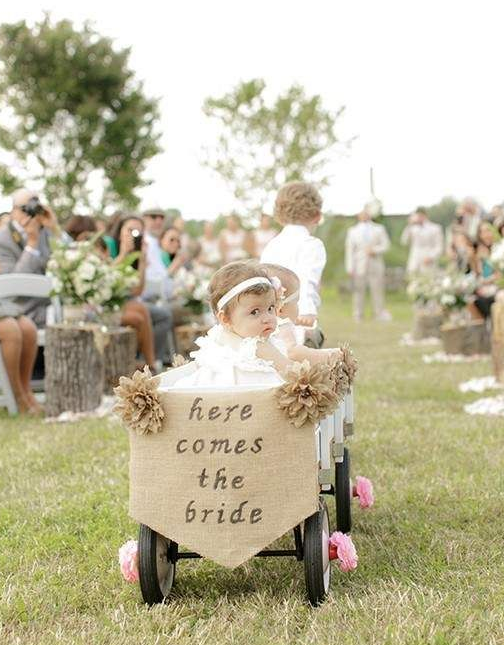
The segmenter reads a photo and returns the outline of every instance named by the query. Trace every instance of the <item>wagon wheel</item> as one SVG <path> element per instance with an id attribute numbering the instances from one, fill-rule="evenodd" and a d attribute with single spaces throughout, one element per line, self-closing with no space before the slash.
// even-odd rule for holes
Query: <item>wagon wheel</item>
<path id="1" fill-rule="evenodd" d="M 304 559 L 305 581 L 309 601 L 313 606 L 317 606 L 323 602 L 329 590 L 331 573 L 331 566 L 329 558 L 329 539 L 330 535 L 329 518 L 327 507 L 324 501 L 320 497 L 318 510 L 304 522 Z"/>
<path id="2" fill-rule="evenodd" d="M 138 545 L 139 557 L 139 578 L 141 591 L 144 602 L 150 605 L 163 602 L 169 594 L 174 583 L 175 575 L 175 561 L 172 561 L 172 554 L 176 552 L 177 544 L 159 534 L 146 525 L 140 524 Z"/>
<path id="3" fill-rule="evenodd" d="M 351 504 L 352 496 L 350 474 L 350 455 L 348 449 L 344 448 L 343 462 L 335 464 L 335 492 L 336 514 L 336 524 L 337 530 L 343 533 L 350 533 L 352 522 L 351 519 Z"/>

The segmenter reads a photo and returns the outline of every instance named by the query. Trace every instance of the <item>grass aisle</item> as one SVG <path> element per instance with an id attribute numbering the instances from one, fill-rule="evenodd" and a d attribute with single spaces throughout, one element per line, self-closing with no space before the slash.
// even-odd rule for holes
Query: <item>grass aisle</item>
<path id="1" fill-rule="evenodd" d="M 0 525 L 1 643 L 106 645 L 124 643 L 270 644 L 388 643 L 483 644 L 504 643 L 503 480 L 503 420 L 466 416 L 461 406 L 479 396 L 458 393 L 458 382 L 491 373 L 490 361 L 455 365 L 424 365 L 420 360 L 423 349 L 398 347 L 399 336 L 409 328 L 409 306 L 399 301 L 391 306 L 395 321 L 389 324 L 367 322 L 356 328 L 349 319 L 349 304 L 327 297 L 322 321 L 330 345 L 342 339 L 350 341 L 360 361 L 355 435 L 351 447 L 354 474 L 363 474 L 374 480 L 377 502 L 370 512 L 355 510 L 353 535 L 360 557 L 358 570 L 350 575 L 334 571 L 331 598 L 316 611 L 306 604 L 302 565 L 290 559 L 257 559 L 231 572 L 207 562 L 184 562 L 179 566 L 175 598 L 167 605 L 148 610 L 141 604 L 138 586 L 123 583 L 117 564 L 117 548 L 129 537 L 136 536 L 136 526 L 127 518 L 127 436 L 119 426 L 104 422 L 89 421 L 71 425 L 47 425 L 37 421 L 0 419 Z"/>

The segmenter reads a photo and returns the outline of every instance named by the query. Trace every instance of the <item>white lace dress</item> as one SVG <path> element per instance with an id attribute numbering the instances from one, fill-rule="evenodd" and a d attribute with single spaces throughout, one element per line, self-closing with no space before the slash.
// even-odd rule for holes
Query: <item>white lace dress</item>
<path id="1" fill-rule="evenodd" d="M 196 369 L 192 374 L 182 377 L 173 384 L 172 388 L 222 387 L 224 388 L 235 385 L 253 385 L 276 386 L 284 382 L 281 376 L 275 369 L 272 362 L 258 358 L 256 354 L 259 338 L 242 338 L 233 333 L 228 331 L 222 325 L 216 325 L 208 331 L 206 336 L 198 338 L 196 342 L 200 349 L 190 353 L 196 365 Z"/>

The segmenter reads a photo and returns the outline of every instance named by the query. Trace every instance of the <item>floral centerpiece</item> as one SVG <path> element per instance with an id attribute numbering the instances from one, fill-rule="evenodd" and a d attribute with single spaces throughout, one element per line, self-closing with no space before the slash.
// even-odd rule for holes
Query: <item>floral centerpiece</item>
<path id="1" fill-rule="evenodd" d="M 183 306 L 189 308 L 193 314 L 200 315 L 208 310 L 207 300 L 208 288 L 212 271 L 205 267 L 199 265 L 190 270 L 182 267 L 178 270 L 174 280 L 174 296 L 181 299 Z"/>
<path id="2" fill-rule="evenodd" d="M 421 307 L 426 307 L 430 308 L 438 306 L 441 293 L 441 280 L 442 274 L 435 271 L 413 274 L 408 281 L 407 294 L 412 301 L 417 305 Z"/>
<path id="3" fill-rule="evenodd" d="M 77 320 L 79 316 L 83 319 L 85 315 L 82 310 L 87 307 L 97 307 L 108 301 L 112 295 L 108 266 L 95 251 L 92 241 L 88 241 L 65 244 L 61 242 L 54 244 L 51 255 L 47 265 L 47 273 L 52 279 L 52 288 L 51 295 L 59 296 L 64 306 L 64 311 L 73 312 L 71 317 Z M 76 309 L 80 309 L 80 313 L 75 313 Z"/>
<path id="4" fill-rule="evenodd" d="M 110 265 L 108 269 L 108 277 L 111 293 L 110 297 L 101 304 L 103 310 L 108 312 L 119 311 L 131 295 L 132 291 L 139 285 L 139 273 L 132 265 L 140 254 L 135 252 L 128 255 L 121 262 L 117 264 Z"/>
<path id="5" fill-rule="evenodd" d="M 459 312 L 465 308 L 471 295 L 473 295 L 477 287 L 477 280 L 475 275 L 471 273 L 465 274 L 453 271 L 447 273 L 441 278 L 440 285 L 439 303 L 447 313 Z"/>
<path id="6" fill-rule="evenodd" d="M 92 317 L 92 311 L 109 313 L 114 312 L 118 313 L 134 287 L 138 285 L 138 272 L 131 266 L 138 254 L 132 254 L 116 265 L 110 265 L 96 252 L 93 239 L 86 241 L 67 244 L 58 241 L 54 246 L 47 267 L 47 273 L 52 279 L 52 288 L 51 295 L 58 295 L 64 306 L 64 318 L 69 321 L 83 320 L 88 314 Z"/>

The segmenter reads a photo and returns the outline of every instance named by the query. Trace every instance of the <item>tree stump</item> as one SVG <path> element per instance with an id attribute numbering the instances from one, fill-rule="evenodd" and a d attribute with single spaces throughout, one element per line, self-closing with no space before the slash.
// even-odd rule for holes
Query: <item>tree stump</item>
<path id="1" fill-rule="evenodd" d="M 104 349 L 104 386 L 103 393 L 107 395 L 113 395 L 113 388 L 118 386 L 120 376 L 130 376 L 134 373 L 136 365 L 135 357 L 136 357 L 137 342 L 136 333 L 132 328 L 126 327 L 107 331 L 108 340 Z"/>
<path id="2" fill-rule="evenodd" d="M 443 322 L 443 317 L 441 312 L 432 312 L 419 308 L 415 310 L 413 331 L 412 335 L 415 340 L 419 340 L 434 337 L 439 338 L 441 334 L 440 329 Z"/>
<path id="3" fill-rule="evenodd" d="M 72 326 L 61 324 L 47 327 L 45 335 L 45 375 L 46 409 L 48 416 L 57 416 L 65 411 L 82 412 L 96 409 L 100 404 L 102 396 L 104 379 L 104 360 L 103 333 L 100 337 L 99 327 L 95 325 Z"/>
<path id="4" fill-rule="evenodd" d="M 492 357 L 494 368 L 494 374 L 497 381 L 504 384 L 504 302 L 495 302 L 492 306 L 492 339 L 491 343 L 492 347 Z"/>
<path id="5" fill-rule="evenodd" d="M 456 354 L 471 355 L 484 353 L 488 353 L 488 344 L 489 346 L 488 332 L 484 321 L 471 321 L 466 323 L 454 325 L 449 323 L 442 325 L 440 329 L 443 346 L 445 353 L 450 354 Z"/>

